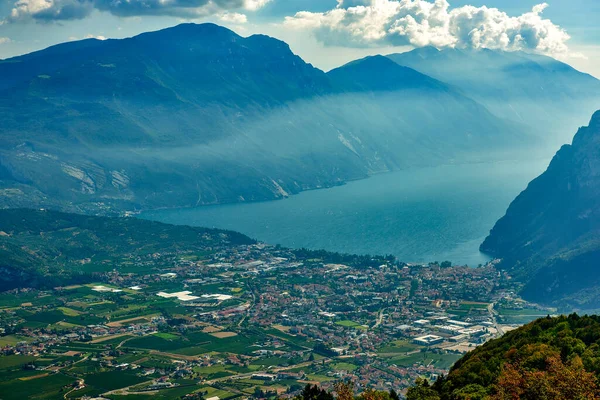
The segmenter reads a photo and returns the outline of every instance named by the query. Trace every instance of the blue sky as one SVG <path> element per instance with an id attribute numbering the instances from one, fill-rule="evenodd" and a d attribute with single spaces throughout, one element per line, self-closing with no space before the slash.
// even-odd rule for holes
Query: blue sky
<path id="1" fill-rule="evenodd" d="M 400 0 L 340 0 L 341 5 L 335 0 L 194 0 L 172 0 L 188 4 L 195 1 L 202 7 L 196 16 L 186 8 L 169 9 L 161 6 L 151 13 L 134 9 L 117 9 L 109 5 L 109 0 L 0 0 L 0 20 L 5 21 L 0 26 L 0 58 L 6 58 L 44 48 L 57 43 L 89 37 L 119 38 L 131 36 L 146 31 L 159 29 L 187 21 L 200 22 L 215 22 L 229 27 L 244 36 L 255 33 L 263 33 L 285 40 L 295 52 L 318 67 L 327 70 L 356 58 L 371 54 L 405 51 L 422 44 L 432 44 L 438 46 L 472 46 L 459 36 L 440 37 L 439 32 L 429 32 L 430 38 L 421 41 L 420 33 L 406 33 L 406 26 L 402 26 L 403 33 L 372 37 L 373 30 L 389 31 L 389 24 L 373 28 L 373 21 L 368 19 L 338 25 L 332 13 L 336 8 L 349 9 L 358 6 L 385 7 Z M 531 32 L 531 25 L 540 38 L 524 45 L 524 50 L 545 53 L 561 59 L 579 69 L 600 78 L 600 0 L 546 0 L 548 5 L 534 22 L 528 22 L 530 18 L 507 20 L 506 25 L 520 24 L 516 32 L 509 32 L 509 42 L 504 49 L 517 49 L 518 40 L 513 40 L 515 34 L 528 38 Z M 482 7 L 497 8 L 512 18 L 525 15 L 544 0 L 448 0 L 450 4 L 449 15 L 454 9 L 474 13 Z M 475 45 L 485 47 L 496 46 L 496 36 L 482 37 Z M 52 5 L 48 13 L 35 13 L 39 4 Z M 133 2 L 159 4 L 160 0 L 129 0 Z M 401 0 L 407 2 L 433 3 L 435 0 Z M 567 41 L 558 34 L 564 30 L 572 38 Z M 451 24 L 461 24 L 464 19 L 455 18 Z M 311 12 L 300 17 L 295 17 L 297 12 Z M 390 24 L 401 14 L 390 16 Z M 465 6 L 479 9 L 470 12 Z M 18 14 L 10 14 L 19 7 Z M 465 29 L 470 30 L 473 25 L 467 25 Z M 66 12 L 76 10 L 72 15 Z"/>

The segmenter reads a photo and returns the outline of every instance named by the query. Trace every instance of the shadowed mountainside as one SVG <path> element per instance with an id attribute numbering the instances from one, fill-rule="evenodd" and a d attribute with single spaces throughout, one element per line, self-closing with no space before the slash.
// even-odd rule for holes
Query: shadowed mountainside
<path id="1" fill-rule="evenodd" d="M 447 85 L 408 68 L 396 66 L 383 57 L 373 57 L 351 63 L 327 74 L 306 63 L 280 41 L 260 34 L 244 38 L 227 29 L 211 24 L 187 24 L 122 40 L 87 40 L 59 45 L 35 53 L 0 61 L 0 207 L 59 207 L 70 210 L 97 211 L 188 206 L 281 198 L 304 190 L 335 185 L 375 173 L 409 167 L 506 157 L 534 142 L 520 125 L 497 118 L 480 104 Z"/>
<path id="2" fill-rule="evenodd" d="M 600 254 L 600 111 L 596 111 L 588 127 L 581 128 L 574 138 L 572 144 L 563 146 L 557 153 L 546 172 L 531 182 L 527 188 L 513 201 L 504 217 L 499 220 L 481 247 L 482 251 L 504 259 L 502 265 L 527 283 L 522 294 L 528 299 L 539 302 L 587 308 L 600 306 L 600 276 L 598 272 Z"/>
<path id="3" fill-rule="evenodd" d="M 592 76 L 578 71 L 566 64 L 549 57 L 521 52 L 507 52 L 484 49 L 478 50 L 452 49 L 438 50 L 432 47 L 424 47 L 406 53 L 389 55 L 388 57 L 399 64 L 413 69 L 445 82 L 462 91 L 484 105 L 497 116 L 528 125 L 529 132 L 545 139 L 543 143 L 553 149 L 569 141 L 571 137 L 566 134 L 575 126 L 579 126 L 585 123 L 590 114 L 600 107 L 600 81 Z"/>

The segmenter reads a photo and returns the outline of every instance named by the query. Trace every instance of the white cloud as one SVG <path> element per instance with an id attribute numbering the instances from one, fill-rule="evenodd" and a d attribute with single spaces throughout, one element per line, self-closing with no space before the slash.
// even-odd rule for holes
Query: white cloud
<path id="1" fill-rule="evenodd" d="M 314 32 L 317 39 L 326 45 L 336 46 L 366 47 L 387 45 L 396 46 L 402 45 L 423 46 L 496 49 L 509 51 L 526 50 L 557 56 L 568 54 L 567 42 L 570 38 L 566 31 L 548 19 L 542 18 L 542 13 L 548 5 L 545 3 L 537 5 L 530 11 L 514 18 L 497 8 L 466 6 L 451 8 L 447 0 L 338 0 L 338 5 L 335 9 L 322 13 L 302 11 L 285 19 L 284 26 L 289 28 L 310 30 Z"/>
<path id="2" fill-rule="evenodd" d="M 107 40 L 107 37 L 100 35 L 86 34 L 88 35 L 82 36 L 84 37 L 71 36 L 67 39 L 70 41 L 77 41 L 85 39 L 90 39 Z"/>
<path id="3" fill-rule="evenodd" d="M 222 22 L 230 23 L 235 24 L 244 24 L 248 22 L 248 20 L 246 15 L 241 13 L 233 13 L 227 12 L 220 15 L 219 18 Z"/>
<path id="4" fill-rule="evenodd" d="M 7 21 L 12 22 L 30 21 L 47 22 L 81 19 L 88 17 L 95 10 L 107 12 L 117 16 L 128 17 L 148 15 L 163 16 L 174 16 L 186 18 L 196 18 L 211 15 L 215 15 L 234 10 L 242 10 L 255 11 L 265 6 L 270 0 L 12 0 L 14 3 Z"/>
<path id="5" fill-rule="evenodd" d="M 268 3 L 272 1 L 270 0 L 244 0 L 244 8 L 250 11 L 255 11 L 263 7 Z"/>
<path id="6" fill-rule="evenodd" d="M 6 37 L 0 37 L 0 44 L 12 43 L 11 42 L 13 41 L 10 38 Z"/>
<path id="7" fill-rule="evenodd" d="M 86 39 L 90 39 L 91 38 L 101 40 L 106 40 L 108 39 L 104 36 L 100 35 L 95 35 L 89 34 L 85 36 Z"/>

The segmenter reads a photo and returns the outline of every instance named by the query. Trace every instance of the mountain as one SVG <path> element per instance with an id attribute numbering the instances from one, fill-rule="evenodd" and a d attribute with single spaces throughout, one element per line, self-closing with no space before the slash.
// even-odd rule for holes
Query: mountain
<path id="1" fill-rule="evenodd" d="M 72 283 L 93 282 L 98 278 L 94 273 L 111 271 L 114 266 L 114 260 L 121 260 L 123 265 L 130 264 L 126 261 L 158 253 L 211 252 L 237 245 L 247 245 L 256 243 L 242 234 L 219 230 L 170 225 L 132 218 L 115 218 L 87 216 L 46 210 L 8 209 L 0 211 L 0 291 L 23 287 L 45 287 L 64 286 Z"/>
<path id="2" fill-rule="evenodd" d="M 454 86 L 484 105 L 495 115 L 528 125 L 531 132 L 545 139 L 544 143 L 553 149 L 571 140 L 564 134 L 574 127 L 582 125 L 593 111 L 600 107 L 600 81 L 592 76 L 578 71 L 566 64 L 549 57 L 521 52 L 505 52 L 486 49 L 476 50 L 452 49 L 438 50 L 432 47 L 424 47 L 405 53 L 387 56 L 400 65 L 409 67 Z"/>
<path id="3" fill-rule="evenodd" d="M 580 316 L 573 314 L 567 317 L 543 318 L 505 334 L 501 338 L 490 341 L 468 353 L 455 363 L 446 377 L 442 377 L 431 386 L 427 382 L 418 381 L 419 385 L 410 389 L 407 396 L 408 400 L 456 400 L 460 399 L 481 400 L 494 400 L 511 399 L 532 400 L 595 399 L 600 398 L 600 389 L 597 382 L 597 377 L 600 372 L 597 344 L 600 339 L 600 316 Z"/>
<path id="4" fill-rule="evenodd" d="M 343 91 L 349 90 L 362 92 L 363 91 L 391 91 L 411 89 L 419 89 L 435 91 L 453 92 L 447 85 L 413 69 L 401 66 L 386 57 L 379 55 L 369 57 L 351 62 L 341 67 L 332 70 L 327 74 L 331 79 L 335 87 L 339 88 Z"/>
<path id="5" fill-rule="evenodd" d="M 481 246 L 482 251 L 504 259 L 502 265 L 527 283 L 522 293 L 528 300 L 559 305 L 590 308 L 600 306 L 600 275 L 598 271 L 600 254 L 600 110 L 594 114 L 588 127 L 580 128 L 571 145 L 565 145 L 560 149 L 545 172 L 530 183 L 526 189 L 511 204 L 505 216 L 498 221 L 489 236 Z"/>
<path id="6" fill-rule="evenodd" d="M 58 45 L 35 53 L 0 61 L 0 207 L 58 207 L 62 209 L 97 212 L 170 207 L 188 207 L 209 204 L 276 199 L 308 189 L 332 186 L 380 172 L 415 166 L 434 165 L 460 160 L 466 162 L 505 156 L 534 143 L 519 124 L 505 121 L 491 114 L 485 107 L 451 87 L 408 68 L 397 67 L 381 57 L 361 60 L 326 74 L 301 60 L 284 42 L 259 34 L 244 38 L 227 29 L 213 24 L 186 24 L 121 40 L 87 40 Z"/>

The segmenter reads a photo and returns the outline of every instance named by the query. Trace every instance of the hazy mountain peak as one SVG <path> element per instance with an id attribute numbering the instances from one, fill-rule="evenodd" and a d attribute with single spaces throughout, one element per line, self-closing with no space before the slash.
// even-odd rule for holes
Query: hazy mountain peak
<path id="1" fill-rule="evenodd" d="M 442 89 L 446 88 L 444 84 L 411 68 L 398 65 L 387 57 L 380 55 L 376 55 L 363 58 L 349 63 L 343 66 L 329 72 L 328 76 L 338 84 L 358 90 L 386 91 L 399 90 L 413 88 L 431 88 Z"/>
<path id="2" fill-rule="evenodd" d="M 368 56 L 361 59 L 355 60 L 348 63 L 339 68 L 342 68 L 356 66 L 384 66 L 393 67 L 395 63 L 388 58 L 384 56 L 380 55 L 375 55 L 371 56 Z"/>
<path id="3" fill-rule="evenodd" d="M 600 81 L 589 75 L 578 71 L 565 63 L 547 56 L 522 52 L 512 52 L 484 49 L 480 50 L 446 49 L 439 51 L 429 48 L 423 48 L 399 54 L 392 54 L 387 57 L 400 65 L 409 67 L 460 89 L 475 100 L 483 104 L 493 113 L 503 118 L 527 125 L 530 132 L 542 137 L 548 145 L 548 152 L 553 151 L 560 145 L 571 139 L 566 133 L 588 121 L 589 115 L 600 106 Z"/>
<path id="4" fill-rule="evenodd" d="M 427 58 L 433 55 L 436 55 L 440 53 L 440 50 L 435 47 L 431 46 L 427 46 L 423 47 L 417 48 L 408 52 L 417 55 L 422 58 Z"/>

